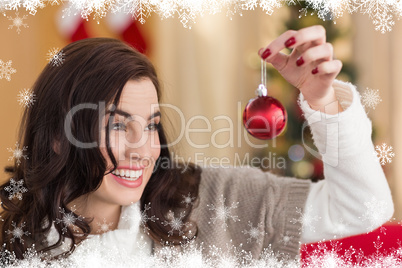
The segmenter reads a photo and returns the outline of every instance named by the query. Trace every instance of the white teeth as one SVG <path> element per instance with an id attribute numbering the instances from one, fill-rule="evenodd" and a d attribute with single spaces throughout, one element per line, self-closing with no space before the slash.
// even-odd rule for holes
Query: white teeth
<path id="1" fill-rule="evenodd" d="M 124 170 L 120 169 L 122 170 L 116 170 L 113 172 L 111 173 L 113 174 L 120 177 L 120 178 L 125 179 L 130 181 L 134 181 L 138 179 L 143 173 L 143 170 Z"/>

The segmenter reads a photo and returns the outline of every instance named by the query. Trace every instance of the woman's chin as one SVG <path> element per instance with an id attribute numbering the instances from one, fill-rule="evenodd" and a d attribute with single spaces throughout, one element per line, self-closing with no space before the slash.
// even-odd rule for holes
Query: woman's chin
<path id="1" fill-rule="evenodd" d="M 134 203 L 138 203 L 136 202 L 140 201 L 140 197 L 136 198 L 130 197 L 132 198 L 126 198 L 128 199 L 121 200 L 120 205 L 123 206 L 128 206 Z"/>

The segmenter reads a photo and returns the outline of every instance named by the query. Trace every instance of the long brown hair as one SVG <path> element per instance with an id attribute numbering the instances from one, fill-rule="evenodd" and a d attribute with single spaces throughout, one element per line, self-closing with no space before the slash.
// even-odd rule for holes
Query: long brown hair
<path id="1" fill-rule="evenodd" d="M 22 199 L 14 198 L 9 199 L 10 193 L 7 188 L 10 184 L 9 180 L 0 186 L 0 195 L 3 211 L 1 212 L 2 222 L 0 242 L 4 245 L 4 249 L 14 253 L 21 260 L 26 249 L 33 244 L 43 252 L 59 247 L 66 238 L 72 239 L 73 243 L 67 254 L 71 253 L 74 247 L 80 240 L 70 226 L 54 224 L 60 239 L 53 245 L 48 245 L 44 239 L 54 222 L 63 218 L 64 213 L 70 213 L 78 218 L 76 214 L 68 208 L 67 204 L 79 197 L 95 191 L 100 185 L 107 169 L 106 162 L 98 146 L 82 148 L 71 143 L 64 130 L 64 120 L 71 109 L 80 104 L 90 103 L 97 104 L 101 102 L 117 105 L 123 88 L 127 81 L 148 78 L 154 83 L 159 100 L 161 96 L 160 85 L 154 67 L 146 57 L 131 47 L 116 39 L 102 38 L 89 38 L 68 45 L 60 51 L 65 59 L 61 66 L 53 66 L 50 62 L 44 69 L 36 81 L 32 89 L 36 99 L 33 107 L 27 107 L 24 112 L 19 134 L 19 146 L 26 148 L 27 159 L 6 168 L 15 182 L 21 182 L 28 191 L 22 195 Z M 161 223 L 169 221 L 169 210 L 181 209 L 186 212 L 183 221 L 188 221 L 193 205 L 182 203 L 183 197 L 189 193 L 194 197 L 198 196 L 200 169 L 195 166 L 186 169 L 185 174 L 172 162 L 163 126 L 158 130 L 162 152 L 156 162 L 154 171 L 141 197 L 141 207 L 151 218 L 154 214 L 159 220 L 146 222 L 151 237 L 157 242 L 166 241 L 176 244 L 182 241 L 182 234 L 177 231 L 169 234 L 169 227 Z M 85 109 L 75 114 L 71 121 L 71 131 L 76 140 L 84 143 L 99 142 L 99 109 Z M 88 220 L 78 220 L 74 224 L 86 237 L 91 231 Z M 108 154 L 116 170 L 117 164 L 110 147 L 108 131 L 106 131 L 106 144 Z M 17 227 L 23 230 L 23 239 L 13 239 L 12 230 Z M 144 207 L 151 202 L 150 209 Z M 56 142 L 58 150 L 53 149 Z M 113 111 L 109 119 L 113 120 Z"/>

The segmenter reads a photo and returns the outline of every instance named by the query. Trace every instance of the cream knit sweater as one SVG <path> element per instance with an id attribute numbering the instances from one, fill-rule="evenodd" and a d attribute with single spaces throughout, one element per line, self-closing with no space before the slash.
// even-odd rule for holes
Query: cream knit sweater
<path id="1" fill-rule="evenodd" d="M 374 148 L 371 138 L 371 124 L 360 102 L 360 96 L 352 84 L 335 81 L 334 88 L 344 111 L 332 116 L 312 110 L 301 94 L 299 102 L 313 135 L 314 142 L 323 158 L 325 180 L 315 183 L 305 180 L 277 176 L 254 168 L 203 168 L 197 204 L 191 217 L 197 224 L 198 229 L 197 244 L 202 246 L 205 253 L 210 252 L 212 244 L 224 251 L 232 245 L 250 252 L 254 258 L 258 258 L 264 249 L 270 247 L 275 253 L 284 253 L 293 258 L 299 254 L 300 242 L 308 243 L 325 239 L 337 238 L 370 231 L 378 227 L 392 217 L 393 205 L 389 187 L 381 167 L 374 154 Z M 163 247 L 145 235 L 141 226 L 141 212 L 137 203 L 123 208 L 117 229 L 100 235 L 94 235 L 79 245 L 70 258 L 82 261 L 83 256 L 97 254 L 89 260 L 99 260 L 103 258 L 110 260 L 134 259 L 145 265 L 150 256 L 163 254 Z M 54 228 L 48 236 L 48 242 L 52 245 L 57 237 Z"/>

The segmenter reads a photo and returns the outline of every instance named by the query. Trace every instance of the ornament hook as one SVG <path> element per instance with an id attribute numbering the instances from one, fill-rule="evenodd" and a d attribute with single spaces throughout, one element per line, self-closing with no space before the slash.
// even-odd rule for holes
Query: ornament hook
<path id="1" fill-rule="evenodd" d="M 261 60 L 261 83 L 258 88 L 257 90 L 257 94 L 259 97 L 263 96 L 267 96 L 268 92 L 267 94 L 266 81 L 267 77 L 266 68 L 266 64 L 264 60 L 262 58 Z"/>

